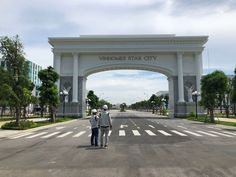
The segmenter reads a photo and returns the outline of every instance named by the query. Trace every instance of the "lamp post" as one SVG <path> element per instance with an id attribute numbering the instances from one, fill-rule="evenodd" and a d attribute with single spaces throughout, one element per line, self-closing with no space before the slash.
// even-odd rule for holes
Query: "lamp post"
<path id="1" fill-rule="evenodd" d="M 86 107 L 87 111 L 89 108 L 89 104 L 91 100 L 88 98 L 86 100 Z"/>
<path id="2" fill-rule="evenodd" d="M 161 99 L 163 110 L 163 114 L 164 116 L 165 105 L 166 99 L 164 98 Z"/>
<path id="3" fill-rule="evenodd" d="M 193 98 L 194 96 L 195 103 L 195 107 L 196 111 L 195 109 L 196 113 L 195 115 L 196 119 L 198 118 L 197 107 L 198 100 L 198 96 L 200 96 L 200 92 L 196 91 L 195 91 L 193 92 L 192 93 Z"/>
<path id="4" fill-rule="evenodd" d="M 68 94 L 69 94 L 67 90 L 66 91 L 65 89 L 61 91 L 60 94 L 62 96 L 63 100 L 63 119 L 65 116 L 65 108 L 66 96 L 68 96 Z"/>

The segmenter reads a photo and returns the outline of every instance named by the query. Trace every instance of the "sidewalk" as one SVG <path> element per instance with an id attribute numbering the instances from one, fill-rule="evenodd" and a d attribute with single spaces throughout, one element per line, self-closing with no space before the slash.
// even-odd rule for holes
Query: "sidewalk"
<path id="1" fill-rule="evenodd" d="M 236 123 L 236 119 L 230 118 L 219 118 L 215 117 L 216 122 L 217 120 L 227 122 L 231 122 Z"/>

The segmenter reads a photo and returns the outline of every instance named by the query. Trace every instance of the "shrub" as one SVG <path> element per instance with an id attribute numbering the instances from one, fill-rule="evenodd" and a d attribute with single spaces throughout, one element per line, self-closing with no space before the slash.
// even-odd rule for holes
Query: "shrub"
<path id="1" fill-rule="evenodd" d="M 28 121 L 29 120 L 25 121 L 21 121 L 19 126 L 18 127 L 15 121 L 11 122 L 10 122 L 3 124 L 1 128 L 4 129 L 8 129 L 19 130 L 23 130 L 36 127 L 37 125 L 38 124 L 32 121 Z"/>

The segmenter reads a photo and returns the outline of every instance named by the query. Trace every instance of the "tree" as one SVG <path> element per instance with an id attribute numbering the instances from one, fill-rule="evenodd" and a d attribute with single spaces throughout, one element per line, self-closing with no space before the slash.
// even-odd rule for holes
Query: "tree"
<path id="1" fill-rule="evenodd" d="M 98 96 L 94 94 L 94 91 L 90 90 L 87 95 L 88 100 L 89 99 L 88 103 L 91 109 L 97 109 L 99 106 L 99 100 Z"/>
<path id="2" fill-rule="evenodd" d="M 40 80 L 41 80 L 42 84 L 39 88 L 40 94 L 39 92 L 40 98 L 40 102 L 44 104 L 49 106 L 51 122 L 55 122 L 55 111 L 59 103 L 59 95 L 57 87 L 55 83 L 59 78 L 59 76 L 50 65 L 48 68 L 43 70 L 39 71 L 38 75 Z"/>
<path id="3" fill-rule="evenodd" d="M 28 65 L 26 61 L 25 60 L 23 49 L 23 45 L 20 40 L 17 34 L 16 36 L 12 38 L 6 37 L 1 38 L 0 41 L 0 52 L 4 61 L 6 65 L 6 71 L 8 79 L 8 80 L 4 81 L 2 88 L 3 88 L 2 92 L 7 100 L 10 106 L 14 107 L 16 115 L 16 123 L 19 127 L 20 118 L 21 114 L 21 107 L 22 107 L 24 103 L 23 103 L 28 94 L 26 96 L 26 90 L 29 90 L 31 83 L 31 82 L 28 77 Z"/>
<path id="4" fill-rule="evenodd" d="M 227 76 L 223 73 L 225 72 L 219 71 L 217 70 L 212 73 L 207 75 L 202 78 L 201 83 L 201 104 L 210 111 L 210 116 L 211 122 L 214 122 L 214 110 L 216 106 L 217 108 L 217 101 L 219 97 L 220 94 L 221 96 L 224 92 L 225 93 L 227 85 Z"/>
<path id="5" fill-rule="evenodd" d="M 102 108 L 103 105 L 107 105 L 109 109 L 113 106 L 112 105 L 109 101 L 102 99 L 98 101 L 98 107 L 101 108 Z"/>
<path id="6" fill-rule="evenodd" d="M 236 67 L 234 71 L 234 76 L 232 80 L 232 100 L 231 100 L 234 105 L 234 114 L 236 117 Z"/>

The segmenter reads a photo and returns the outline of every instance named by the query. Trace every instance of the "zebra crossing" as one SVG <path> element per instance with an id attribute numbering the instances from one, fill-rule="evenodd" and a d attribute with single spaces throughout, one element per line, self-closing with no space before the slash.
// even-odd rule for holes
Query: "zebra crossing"
<path id="1" fill-rule="evenodd" d="M 143 131 L 138 130 L 140 129 L 132 130 L 119 129 L 118 131 L 119 132 L 110 130 L 108 136 L 112 136 L 110 135 L 113 134 L 120 137 L 131 136 L 139 137 L 144 136 L 154 136 L 152 137 L 159 136 L 164 136 L 169 137 L 178 136 L 185 137 L 189 136 L 198 137 L 216 137 L 214 138 L 221 137 L 225 137 L 232 138 L 236 137 L 236 133 L 231 132 L 227 131 L 221 131 L 205 130 L 207 131 L 197 130 L 193 131 L 193 130 L 164 130 L 157 130 L 152 128 L 151 130 L 147 129 Z M 91 137 L 91 133 L 90 129 L 88 130 L 84 130 L 78 131 L 78 130 L 63 132 L 56 129 L 56 131 L 54 132 L 28 132 L 11 137 L 8 139 L 14 139 L 23 138 L 27 139 L 40 138 L 44 139 L 51 138 L 59 138 L 57 139 L 68 137 L 77 138 L 87 134 L 88 137 Z"/>

